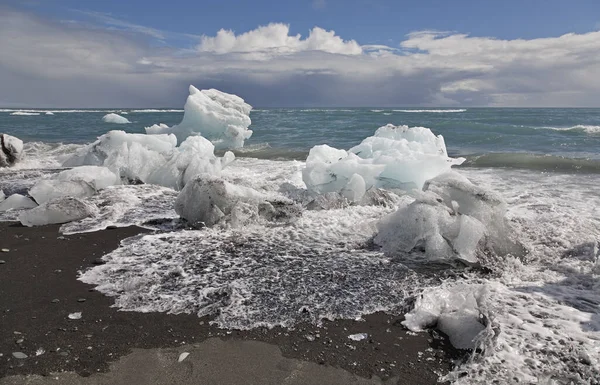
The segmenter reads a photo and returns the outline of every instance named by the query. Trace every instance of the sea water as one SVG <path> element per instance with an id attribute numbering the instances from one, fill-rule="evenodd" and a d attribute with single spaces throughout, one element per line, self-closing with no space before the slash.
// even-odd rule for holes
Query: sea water
<path id="1" fill-rule="evenodd" d="M 499 259 L 482 271 L 430 263 L 414 254 L 387 257 L 371 242 L 377 221 L 411 199 L 403 196 L 385 206 L 340 206 L 329 210 L 305 210 L 296 222 L 285 225 L 252 224 L 243 228 L 181 229 L 173 208 L 177 193 L 167 188 L 149 185 L 112 187 L 89 199 L 102 209 L 98 217 L 63 225 L 62 232 L 73 233 L 135 224 L 158 229 L 154 234 L 130 238 L 106 258 L 108 263 L 83 273 L 81 280 L 98 285 L 98 290 L 115 297 L 116 305 L 126 310 L 178 312 L 212 315 L 219 327 L 244 329 L 279 325 L 291 327 L 304 320 L 318 324 L 324 319 L 343 318 L 359 319 L 362 315 L 381 310 L 397 314 L 410 312 L 414 304 L 439 308 L 457 296 L 473 299 L 484 330 L 478 330 L 478 350 L 445 379 L 458 383 L 600 383 L 600 109 L 433 109 L 389 108 L 254 109 L 251 114 L 253 135 L 236 154 L 237 160 L 222 172 L 227 180 L 269 194 L 280 194 L 303 204 L 306 195 L 301 173 L 309 148 L 319 144 L 348 149 L 386 124 L 422 126 L 444 136 L 449 155 L 468 158 L 457 170 L 477 184 L 500 193 L 508 204 L 508 220 L 528 252 L 525 256 Z M 25 141 L 27 159 L 15 168 L 0 171 L 0 188 L 7 194 L 27 191 L 37 180 L 60 170 L 64 159 L 112 128 L 138 133 L 155 123 L 176 124 L 181 121 L 183 110 L 165 109 L 129 110 L 0 110 L 0 132 L 16 136 Z M 111 112 L 122 114 L 132 123 L 117 125 L 103 122 L 101 117 Z M 0 220 L 15 219 L 9 211 Z"/>

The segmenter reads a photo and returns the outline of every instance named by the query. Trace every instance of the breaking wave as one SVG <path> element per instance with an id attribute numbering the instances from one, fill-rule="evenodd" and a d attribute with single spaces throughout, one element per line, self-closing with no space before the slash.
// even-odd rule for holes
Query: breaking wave
<path id="1" fill-rule="evenodd" d="M 467 156 L 467 161 L 461 166 L 480 167 L 498 167 L 544 171 L 572 173 L 588 173 L 593 174 L 600 173 L 600 160 L 596 159 L 572 158 L 550 155 L 539 155 L 523 153 L 487 153 L 489 154 Z"/>
<path id="2" fill-rule="evenodd" d="M 558 131 L 570 131 L 583 132 L 589 134 L 600 134 L 600 126 L 592 125 L 575 125 L 577 126 L 565 127 L 541 127 L 537 129 L 544 129 Z"/>
<path id="3" fill-rule="evenodd" d="M 392 110 L 395 112 L 412 113 L 460 113 L 468 111 L 465 109 L 418 109 L 420 110 L 414 109 L 396 109 Z"/>

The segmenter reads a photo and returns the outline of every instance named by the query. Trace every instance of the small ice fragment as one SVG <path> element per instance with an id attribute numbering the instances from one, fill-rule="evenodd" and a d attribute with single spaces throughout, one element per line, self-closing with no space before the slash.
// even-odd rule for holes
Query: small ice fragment
<path id="1" fill-rule="evenodd" d="M 82 318 L 82 313 L 80 312 L 76 312 L 68 315 L 68 318 L 72 320 L 77 320 Z"/>
<path id="2" fill-rule="evenodd" d="M 305 337 L 307 341 L 311 342 L 315 341 L 315 336 L 314 336 L 311 334 L 307 334 Z"/>
<path id="3" fill-rule="evenodd" d="M 6 248 L 1 249 L 2 252 L 9 252 L 10 250 Z"/>
<path id="4" fill-rule="evenodd" d="M 122 124 L 127 124 L 131 123 L 128 119 L 114 113 L 111 113 L 107 114 L 102 118 L 103 122 L 107 123 Z"/>
<path id="5" fill-rule="evenodd" d="M 361 341 L 367 338 L 368 336 L 368 334 L 366 333 L 360 333 L 356 334 L 353 334 L 348 336 L 348 338 L 354 341 Z"/>
<path id="6" fill-rule="evenodd" d="M 45 352 L 45 350 L 44 349 L 40 347 L 40 349 L 39 347 L 36 351 L 36 356 L 39 356 L 44 354 Z"/>
<path id="7" fill-rule="evenodd" d="M 185 352 L 184 352 L 179 355 L 178 362 L 180 363 L 186 359 L 189 355 L 191 353 Z"/>
<path id="8" fill-rule="evenodd" d="M 25 354 L 21 352 L 13 352 L 12 354 L 14 358 L 21 359 L 25 359 L 29 357 Z"/>

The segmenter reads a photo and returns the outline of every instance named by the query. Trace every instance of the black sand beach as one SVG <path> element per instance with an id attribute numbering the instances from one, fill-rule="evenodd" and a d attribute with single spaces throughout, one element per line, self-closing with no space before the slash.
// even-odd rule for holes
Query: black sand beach
<path id="1" fill-rule="evenodd" d="M 439 374 L 447 373 L 457 355 L 444 337 L 425 333 L 416 334 L 408 332 L 400 325 L 401 318 L 380 313 L 367 316 L 364 321 L 342 321 L 328 322 L 320 328 L 310 325 L 300 325 L 292 331 L 282 329 L 243 331 L 227 331 L 209 325 L 210 319 L 189 315 L 122 312 L 112 307 L 113 300 L 95 291 L 92 287 L 77 280 L 78 271 L 92 267 L 102 255 L 116 248 L 120 240 L 144 231 L 134 227 L 61 237 L 56 226 L 27 228 L 15 223 L 0 223 L 0 249 L 9 249 L 0 253 L 0 269 L 0 384 L 43 383 L 44 379 L 54 379 L 59 372 L 73 372 L 60 375 L 61 383 L 163 383 L 159 378 L 170 378 L 170 383 L 239 383 L 281 383 L 285 378 L 288 383 L 380 383 L 417 384 L 435 384 Z M 370 336 L 362 341 L 351 341 L 348 336 L 356 333 L 366 333 Z M 178 366 L 177 358 L 182 351 L 191 355 Z M 81 311 L 81 319 L 71 320 L 68 315 Z M 28 358 L 16 358 L 13 353 L 25 353 Z M 23 377 L 27 375 L 49 376 L 53 377 Z"/>

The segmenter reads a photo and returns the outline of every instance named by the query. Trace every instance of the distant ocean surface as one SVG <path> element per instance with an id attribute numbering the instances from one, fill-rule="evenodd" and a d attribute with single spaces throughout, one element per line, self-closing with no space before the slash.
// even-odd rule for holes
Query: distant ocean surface
<path id="1" fill-rule="evenodd" d="M 470 166 L 527 168 L 531 169 L 599 173 L 600 169 L 600 109 L 555 109 L 501 108 L 434 109 L 398 108 L 311 108 L 288 109 L 254 109 L 251 113 L 253 135 L 237 155 L 268 159 L 305 159 L 311 147 L 318 144 L 328 144 L 337 148 L 350 148 L 374 133 L 377 128 L 387 124 L 429 127 L 434 133 L 443 135 L 450 156 L 466 156 Z M 180 122 L 183 115 L 182 109 L 87 109 L 38 110 L 26 109 L 0 109 L 0 130 L 29 142 L 64 143 L 89 143 L 110 129 L 121 129 L 129 132 L 144 133 L 144 127 L 163 122 L 170 126 Z M 102 117 L 109 112 L 125 113 L 131 124 L 117 125 L 102 122 Z"/>
<path id="2" fill-rule="evenodd" d="M 257 191 L 266 196 L 292 201 L 300 207 L 298 218 L 285 224 L 257 223 L 190 230 L 180 226 L 174 209 L 178 191 L 162 186 L 138 184 L 110 186 L 85 199 L 99 209 L 99 214 L 61 227 L 64 233 L 93 231 L 115 226 L 141 225 L 158 231 L 129 239 L 107 257 L 107 264 L 86 271 L 81 279 L 114 298 L 116 306 L 124 310 L 148 312 L 155 311 L 211 315 L 218 327 L 240 329 L 294 325 L 336 318 L 355 319 L 378 310 L 404 316 L 414 305 L 424 325 L 457 332 L 458 337 L 475 336 L 478 350 L 443 379 L 456 384 L 600 384 L 600 109 L 456 108 L 372 108 L 256 109 L 251 112 L 253 136 L 236 152 L 236 159 L 222 171 L 222 178 L 232 184 Z M 518 255 L 487 256 L 481 269 L 445 263 L 417 249 L 390 255 L 372 244 L 381 221 L 415 201 L 411 194 L 394 195 L 394 201 L 313 208 L 302 175 L 309 150 L 320 143 L 347 150 L 387 124 L 427 127 L 444 138 L 449 155 L 468 158 L 462 166 L 452 168 L 488 192 L 476 195 L 482 201 L 495 202 L 525 252 Z M 11 169 L 0 169 L 0 188 L 5 194 L 26 193 L 36 184 L 63 171 L 64 160 L 111 129 L 144 134 L 144 128 L 159 123 L 178 124 L 184 115 L 182 109 L 40 110 L 0 109 L 0 133 L 12 134 L 25 142 L 26 159 Z M 109 112 L 121 113 L 131 124 L 106 124 L 102 119 Z M 396 228 L 399 233 L 423 223 L 440 223 L 439 215 Z M 0 220 L 15 220 L 20 212 L 0 212 Z M 395 369 L 383 362 L 381 369 L 393 373 Z M 365 342 L 348 341 L 355 347 Z"/>

